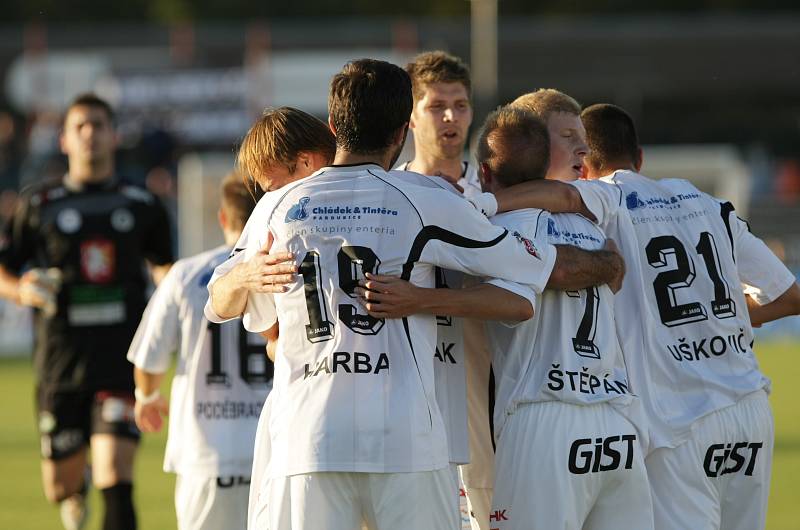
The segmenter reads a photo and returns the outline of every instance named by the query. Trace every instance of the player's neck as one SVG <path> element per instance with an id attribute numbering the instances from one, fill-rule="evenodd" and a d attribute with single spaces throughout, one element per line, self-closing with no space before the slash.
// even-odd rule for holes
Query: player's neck
<path id="1" fill-rule="evenodd" d="M 333 165 L 345 165 L 376 164 L 387 170 L 392 168 L 389 167 L 391 160 L 391 154 L 387 152 L 372 154 L 357 154 L 341 150 L 337 150 L 334 158 Z"/>
<path id="2" fill-rule="evenodd" d="M 433 176 L 441 176 L 452 182 L 456 182 L 461 178 L 463 171 L 463 161 L 459 158 L 439 158 L 423 152 L 417 151 L 414 158 L 408 165 L 407 169 L 421 174 Z"/>
<path id="3" fill-rule="evenodd" d="M 79 186 L 86 184 L 95 184 L 105 182 L 112 178 L 114 171 L 113 163 L 107 163 L 95 165 L 71 165 L 67 174 L 67 179 L 72 183 Z"/>

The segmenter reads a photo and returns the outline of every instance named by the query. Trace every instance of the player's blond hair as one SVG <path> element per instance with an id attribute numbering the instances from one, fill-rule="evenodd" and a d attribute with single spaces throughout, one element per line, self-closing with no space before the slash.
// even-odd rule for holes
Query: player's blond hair
<path id="1" fill-rule="evenodd" d="M 313 152 L 323 154 L 328 162 L 333 160 L 336 147 L 334 136 L 326 124 L 307 113 L 291 107 L 267 108 L 262 115 L 250 128 L 243 139 L 237 155 L 237 167 L 245 179 L 249 176 L 260 184 L 265 173 L 276 164 L 286 167 L 290 173 L 294 172 L 298 155 L 302 152 Z"/>
<path id="2" fill-rule="evenodd" d="M 455 82 L 462 83 L 469 96 L 471 92 L 471 79 L 469 67 L 459 58 L 443 51 L 431 51 L 418 54 L 405 68 L 412 81 L 413 95 L 415 102 L 424 96 L 425 85 L 440 82 L 450 83 Z"/>
<path id="3" fill-rule="evenodd" d="M 554 112 L 562 112 L 580 116 L 581 112 L 581 106 L 575 99 L 568 95 L 555 89 L 547 88 L 524 94 L 515 99 L 510 105 L 523 108 L 535 114 L 546 122 Z"/>

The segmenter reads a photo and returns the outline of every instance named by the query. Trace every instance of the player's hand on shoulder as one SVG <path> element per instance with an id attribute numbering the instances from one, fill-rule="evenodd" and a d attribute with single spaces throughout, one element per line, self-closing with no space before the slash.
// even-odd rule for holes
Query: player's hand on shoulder
<path id="1" fill-rule="evenodd" d="M 402 318 L 419 312 L 420 306 L 425 294 L 426 289 L 418 287 L 409 282 L 393 276 L 377 275 L 366 273 L 366 279 L 359 281 L 359 286 L 355 290 L 359 302 L 367 311 L 369 315 L 378 318 Z"/>
<path id="2" fill-rule="evenodd" d="M 614 254 L 616 258 L 614 267 L 615 265 L 616 274 L 612 280 L 608 284 L 613 293 L 617 293 L 622 287 L 622 285 L 626 271 L 624 259 L 619 248 L 614 240 L 610 238 L 607 238 L 604 245 L 603 249 Z"/>
<path id="3" fill-rule="evenodd" d="M 135 404 L 134 413 L 136 425 L 143 432 L 159 432 L 163 425 L 163 418 L 169 415 L 169 407 L 167 399 L 160 395 L 155 400 L 147 403 L 143 403 L 137 399 Z"/>
<path id="4" fill-rule="evenodd" d="M 293 254 L 289 252 L 270 252 L 272 238 L 270 237 L 267 243 L 252 257 L 235 268 L 238 284 L 249 291 L 261 293 L 282 293 L 288 290 L 287 286 L 298 281 L 297 268 Z"/>

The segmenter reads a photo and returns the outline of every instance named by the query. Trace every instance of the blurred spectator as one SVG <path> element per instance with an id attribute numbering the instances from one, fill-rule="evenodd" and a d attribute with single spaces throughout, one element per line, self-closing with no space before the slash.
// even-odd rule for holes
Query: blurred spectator
<path id="1" fill-rule="evenodd" d="M 22 148 L 23 138 L 15 118 L 10 112 L 4 111 L 0 111 L 0 190 L 7 189 L 16 189 L 18 184 L 18 179 L 20 164 L 22 156 Z"/>
<path id="2" fill-rule="evenodd" d="M 797 204 L 800 200 L 800 161 L 793 159 L 783 161 L 778 165 L 775 177 L 775 189 L 778 200 L 783 203 L 789 205 Z"/>
<path id="3" fill-rule="evenodd" d="M 54 179 L 61 179 L 67 170 L 66 161 L 60 150 L 58 139 L 61 127 L 61 120 L 60 115 L 47 111 L 34 114 L 28 135 L 27 154 L 22 164 L 19 177 L 19 189 L 24 188 L 34 183 Z"/>

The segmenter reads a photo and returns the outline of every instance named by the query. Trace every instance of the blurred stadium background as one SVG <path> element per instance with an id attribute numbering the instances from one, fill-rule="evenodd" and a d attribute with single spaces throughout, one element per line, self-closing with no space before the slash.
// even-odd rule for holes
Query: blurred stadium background
<path id="1" fill-rule="evenodd" d="M 400 5 L 364 0 L 308 0 L 294 3 L 197 0 L 137 0 L 126 2 L 27 0 L 5 0 L 0 21 L 0 226 L 11 216 L 18 191 L 34 181 L 63 174 L 67 166 L 57 147 L 61 111 L 76 94 L 91 90 L 108 99 L 117 110 L 120 139 L 118 173 L 151 189 L 163 199 L 173 216 L 179 256 L 189 255 L 222 242 L 216 226 L 217 182 L 231 168 L 236 144 L 264 106 L 293 105 L 325 118 L 328 79 L 348 60 L 368 55 L 403 64 L 420 50 L 445 49 L 470 61 L 473 71 L 476 109 L 473 133 L 491 108 L 539 87 L 555 87 L 576 97 L 583 105 L 608 101 L 625 107 L 636 119 L 645 148 L 645 175 L 688 178 L 705 190 L 732 200 L 740 213 L 796 274 L 800 272 L 800 8 L 794 0 L 659 0 L 643 3 L 627 0 L 528 1 L 524 0 L 407 0 Z M 0 420 L 0 461 L 2 469 L 0 528 L 56 528 L 56 510 L 48 508 L 40 492 L 32 398 L 29 314 L 0 301 L 0 390 L 5 405 Z M 776 388 L 772 398 L 779 423 L 769 529 L 800 529 L 796 476 L 800 476 L 800 416 L 793 391 L 800 373 L 800 317 L 759 329 L 760 357 Z M 173 528 L 172 479 L 159 471 L 164 436 L 148 437 L 137 467 L 142 528 Z"/>

